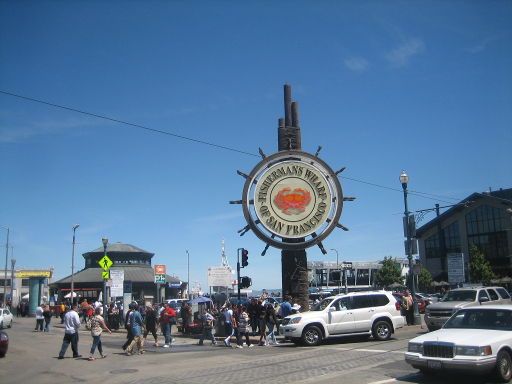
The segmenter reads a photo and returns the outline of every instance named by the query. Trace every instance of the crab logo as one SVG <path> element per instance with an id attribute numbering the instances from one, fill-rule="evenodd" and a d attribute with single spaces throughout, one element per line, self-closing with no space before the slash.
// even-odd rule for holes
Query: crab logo
<path id="1" fill-rule="evenodd" d="M 311 196 L 309 192 L 301 188 L 296 188 L 292 191 L 291 187 L 287 187 L 280 190 L 274 199 L 274 203 L 281 211 L 283 213 L 287 215 L 297 215 L 303 213 L 311 201 Z"/>

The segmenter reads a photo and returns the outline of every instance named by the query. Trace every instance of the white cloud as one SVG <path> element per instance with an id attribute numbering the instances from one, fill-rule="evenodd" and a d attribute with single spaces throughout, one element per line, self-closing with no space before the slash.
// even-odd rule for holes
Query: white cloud
<path id="1" fill-rule="evenodd" d="M 409 62 L 412 57 L 422 53 L 425 51 L 425 45 L 422 40 L 415 38 L 410 38 L 403 42 L 401 45 L 387 53 L 385 56 L 386 60 L 394 67 L 402 67 L 407 66 Z"/>
<path id="2" fill-rule="evenodd" d="M 361 57 L 351 56 L 353 57 L 346 58 L 344 61 L 345 66 L 350 70 L 352 71 L 361 73 L 367 70 L 369 66 L 369 64 L 367 60 Z"/>

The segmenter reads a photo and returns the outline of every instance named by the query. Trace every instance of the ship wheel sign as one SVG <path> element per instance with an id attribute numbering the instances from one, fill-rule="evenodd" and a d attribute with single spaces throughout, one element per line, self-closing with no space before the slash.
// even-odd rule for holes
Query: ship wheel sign
<path id="1" fill-rule="evenodd" d="M 297 150 L 282 151 L 266 157 L 260 149 L 262 159 L 248 175 L 238 171 L 246 179 L 241 200 L 230 202 L 242 204 L 247 226 L 239 231 L 241 236 L 251 229 L 266 245 L 263 256 L 270 245 L 280 249 L 299 250 L 318 245 L 325 255 L 326 252 L 321 242 L 337 227 L 347 231 L 347 228 L 337 222 L 342 214 L 343 201 L 355 199 L 343 197 L 342 188 L 337 176 L 344 168 L 336 173 L 323 161 L 318 156 Z"/>

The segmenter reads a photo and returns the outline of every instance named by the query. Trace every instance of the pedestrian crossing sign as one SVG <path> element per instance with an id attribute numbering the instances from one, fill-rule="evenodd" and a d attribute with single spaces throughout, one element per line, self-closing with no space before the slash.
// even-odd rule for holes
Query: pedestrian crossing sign
<path id="1" fill-rule="evenodd" d="M 113 264 L 112 260 L 106 255 L 104 255 L 99 261 L 98 263 L 103 270 L 108 272 L 108 271 Z"/>
<path id="2" fill-rule="evenodd" d="M 102 279 L 107 280 L 110 278 L 110 272 L 108 271 L 102 271 Z"/>

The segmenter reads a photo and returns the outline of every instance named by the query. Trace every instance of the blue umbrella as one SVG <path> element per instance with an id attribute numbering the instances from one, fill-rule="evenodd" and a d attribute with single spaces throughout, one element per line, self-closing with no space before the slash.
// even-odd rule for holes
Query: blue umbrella
<path id="1" fill-rule="evenodd" d="M 189 304 L 209 303 L 213 301 L 210 298 L 202 296 L 199 297 L 195 298 L 189 301 Z"/>

